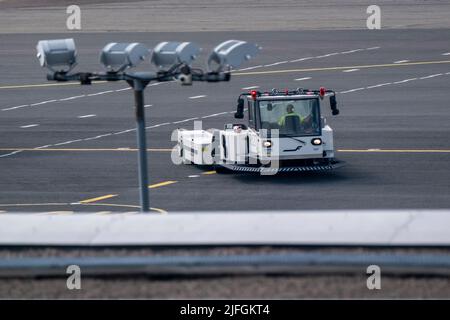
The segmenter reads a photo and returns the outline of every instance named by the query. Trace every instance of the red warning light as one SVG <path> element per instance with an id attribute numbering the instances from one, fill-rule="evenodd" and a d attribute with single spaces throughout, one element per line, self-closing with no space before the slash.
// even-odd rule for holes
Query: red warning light
<path id="1" fill-rule="evenodd" d="M 254 101 L 255 100 L 256 100 L 257 95 L 257 91 L 253 90 L 251 91 L 251 95 Z"/>
<path id="2" fill-rule="evenodd" d="M 319 93 L 321 97 L 325 96 L 326 90 L 324 87 L 320 87 Z"/>

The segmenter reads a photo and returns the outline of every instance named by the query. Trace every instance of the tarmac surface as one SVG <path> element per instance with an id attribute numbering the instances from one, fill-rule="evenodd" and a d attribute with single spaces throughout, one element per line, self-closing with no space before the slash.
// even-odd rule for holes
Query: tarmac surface
<path id="1" fill-rule="evenodd" d="M 149 162 L 151 206 L 167 211 L 343 209 L 449 208 L 450 149 L 448 139 L 450 133 L 447 92 L 450 81 L 449 29 L 435 30 L 383 30 L 372 33 L 364 30 L 289 32 L 218 32 L 184 33 L 183 38 L 197 42 L 205 49 L 200 61 L 213 46 L 222 40 L 236 38 L 256 42 L 264 48 L 259 56 L 236 72 L 229 83 L 196 83 L 191 87 L 182 87 L 173 82 L 151 85 L 146 91 L 146 113 Z M 0 54 L 2 74 L 9 74 L 0 80 L 0 163 L 0 211 L 53 211 L 67 213 L 82 211 L 136 211 L 139 206 L 133 96 L 125 83 L 102 83 L 86 86 L 69 83 L 57 84 L 46 82 L 45 75 L 34 56 L 34 47 L 39 39 L 60 38 L 60 34 L 24 34 L 19 37 L 3 34 L 0 39 L 3 44 Z M 219 175 L 207 168 L 172 164 L 170 150 L 176 145 L 170 138 L 174 129 L 181 128 L 193 129 L 194 120 L 202 120 L 203 129 L 218 128 L 237 121 L 233 117 L 237 96 L 255 85 L 261 90 L 276 88 L 317 88 L 324 86 L 337 91 L 341 114 L 333 117 L 327 109 L 322 110 L 334 132 L 337 157 L 347 163 L 346 167 L 333 172 L 275 176 Z M 98 60 L 98 51 L 109 41 L 140 41 L 151 47 L 166 39 L 180 39 L 180 33 L 119 33 L 85 34 L 72 34 L 79 49 L 79 70 L 101 70 Z M 70 205 L 81 201 L 85 206 Z"/>

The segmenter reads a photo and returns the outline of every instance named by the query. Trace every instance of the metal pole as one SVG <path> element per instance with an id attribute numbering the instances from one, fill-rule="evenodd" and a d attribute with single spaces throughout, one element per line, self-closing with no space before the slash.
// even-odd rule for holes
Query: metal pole
<path id="1" fill-rule="evenodd" d="M 141 212 L 149 212 L 149 201 L 148 180 L 147 157 L 146 137 L 145 128 L 144 96 L 145 84 L 140 80 L 134 80 L 133 86 L 134 90 L 135 103 L 135 107 L 137 127 L 137 143 L 139 151 L 138 152 L 139 172 L 140 192 L 140 196 Z"/>

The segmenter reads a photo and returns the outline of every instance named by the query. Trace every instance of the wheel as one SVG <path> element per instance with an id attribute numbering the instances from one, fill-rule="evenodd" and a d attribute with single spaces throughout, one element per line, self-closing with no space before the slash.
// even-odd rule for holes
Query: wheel
<path id="1" fill-rule="evenodd" d="M 232 173 L 232 171 L 222 166 L 218 165 L 214 165 L 214 170 L 215 168 L 216 173 L 221 174 L 228 174 Z"/>

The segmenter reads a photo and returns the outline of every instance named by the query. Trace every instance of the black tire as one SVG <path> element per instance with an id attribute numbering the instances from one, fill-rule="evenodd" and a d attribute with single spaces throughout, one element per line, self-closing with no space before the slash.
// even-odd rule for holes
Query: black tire
<path id="1" fill-rule="evenodd" d="M 232 173 L 232 171 L 224 167 L 219 165 L 215 165 L 214 167 L 214 171 L 215 169 L 216 173 L 221 174 L 228 174 Z"/>

